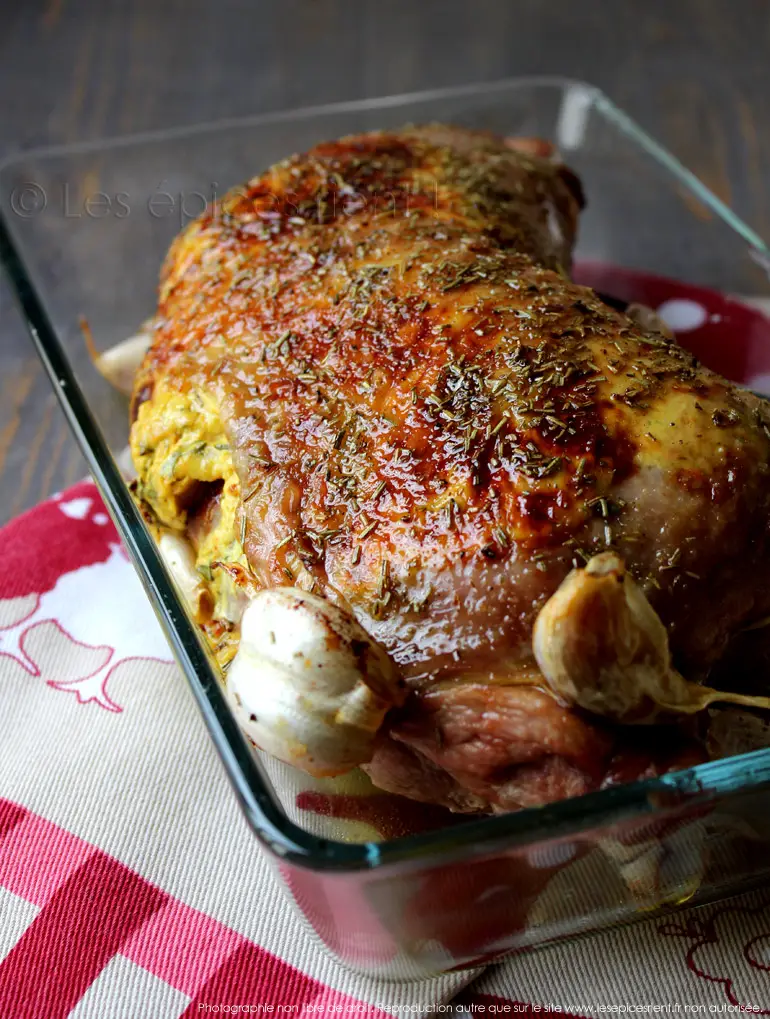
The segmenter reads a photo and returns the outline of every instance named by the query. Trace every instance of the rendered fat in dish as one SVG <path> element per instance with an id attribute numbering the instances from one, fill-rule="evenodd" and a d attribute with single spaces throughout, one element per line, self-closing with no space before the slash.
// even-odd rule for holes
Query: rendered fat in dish
<path id="1" fill-rule="evenodd" d="M 770 417 L 765 403 L 701 366 L 649 316 L 623 313 L 568 278 L 582 195 L 577 179 L 545 144 L 433 124 L 330 141 L 276 165 L 218 201 L 175 239 L 162 270 L 157 313 L 142 333 L 149 345 L 133 385 L 131 439 L 137 501 L 219 663 L 230 700 L 244 730 L 256 745 L 315 774 L 333 774 L 361 764 L 378 787 L 459 811 L 490 812 L 533 806 L 702 759 L 713 749 L 707 705 L 723 700 L 722 714 L 768 707 L 763 688 L 713 690 L 724 661 L 741 661 L 729 675 L 753 676 L 770 608 Z M 760 627 L 750 655 L 741 635 Z"/>

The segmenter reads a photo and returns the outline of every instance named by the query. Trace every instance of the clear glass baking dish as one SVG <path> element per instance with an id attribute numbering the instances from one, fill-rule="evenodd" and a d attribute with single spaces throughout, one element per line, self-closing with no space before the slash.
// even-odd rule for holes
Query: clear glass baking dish
<path id="1" fill-rule="evenodd" d="M 582 179 L 589 203 L 581 221 L 576 262 L 645 270 L 731 293 L 770 297 L 768 249 L 760 238 L 597 89 L 582 83 L 550 78 L 517 80 L 300 110 L 88 145 L 27 153 L 0 167 L 0 248 L 27 325 L 96 480 L 195 696 L 248 821 L 309 927 L 343 963 L 391 978 L 409 978 L 472 966 L 511 952 L 671 908 L 724 897 L 770 878 L 770 748 L 548 806 L 388 839 L 328 838 L 288 801 L 279 768 L 251 753 L 230 715 L 214 668 L 138 515 L 114 458 L 127 444 L 126 402 L 95 373 L 83 340 L 79 318 L 86 318 L 101 349 L 123 340 L 153 309 L 158 267 L 175 233 L 214 196 L 290 153 L 344 133 L 438 120 L 553 140 Z"/>

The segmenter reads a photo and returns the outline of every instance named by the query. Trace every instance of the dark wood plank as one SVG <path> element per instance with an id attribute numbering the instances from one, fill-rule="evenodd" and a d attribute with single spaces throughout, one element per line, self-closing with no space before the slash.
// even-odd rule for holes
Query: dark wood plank
<path id="1" fill-rule="evenodd" d="M 770 6 L 763 0 L 626 0 L 621 4 L 603 0 L 508 0 L 253 0 L 170 0 L 162 5 L 144 0 L 31 0 L 24 4 L 4 4 L 0 62 L 0 157 L 36 145 L 75 141 L 280 108 L 524 74 L 549 73 L 588 79 L 601 86 L 764 234 L 770 236 L 770 108 L 766 101 L 767 54 L 770 50 Z M 85 469 L 36 361 L 4 282 L 0 286 L 0 521 L 74 480 Z"/>

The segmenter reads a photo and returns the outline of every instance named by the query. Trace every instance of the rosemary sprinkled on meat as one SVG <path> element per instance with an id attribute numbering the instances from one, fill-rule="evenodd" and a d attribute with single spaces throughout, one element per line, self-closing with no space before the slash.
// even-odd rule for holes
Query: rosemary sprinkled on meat
<path id="1" fill-rule="evenodd" d="M 653 540 L 617 494 L 650 461 L 665 479 L 679 470 L 678 446 L 692 417 L 706 449 L 716 428 L 726 453 L 718 472 L 686 468 L 695 455 L 683 447 L 680 489 L 720 504 L 743 499 L 747 455 L 738 447 L 750 416 L 712 385 L 690 354 L 665 337 L 645 333 L 641 326 L 566 278 L 577 203 L 575 187 L 557 163 L 509 148 L 483 135 L 458 144 L 433 141 L 430 128 L 335 141 L 289 159 L 222 200 L 185 234 L 163 277 L 159 325 L 142 382 L 189 396 L 189 421 L 207 419 L 214 402 L 224 425 L 187 439 L 185 423 L 171 439 L 145 433 L 135 446 L 141 470 L 137 492 L 157 514 L 163 485 L 171 494 L 166 520 L 200 522 L 198 502 L 220 478 L 213 464 L 231 460 L 241 486 L 240 517 L 228 516 L 229 539 L 267 561 L 260 582 L 314 584 L 404 635 L 413 631 L 391 624 L 402 610 L 436 625 L 467 607 L 453 603 L 448 576 L 454 570 L 506 606 L 507 578 L 525 567 L 540 574 L 545 585 L 610 545 L 631 558 Z M 697 582 L 696 557 L 683 547 L 645 567 L 661 588 Z M 765 445 L 755 450 L 757 463 L 767 461 L 770 419 L 760 416 L 750 424 Z M 667 411 L 673 390 L 683 409 Z"/>

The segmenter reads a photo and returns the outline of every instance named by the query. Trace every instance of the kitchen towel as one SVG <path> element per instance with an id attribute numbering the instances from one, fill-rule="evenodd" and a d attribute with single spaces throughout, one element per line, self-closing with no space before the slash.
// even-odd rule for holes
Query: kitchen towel
<path id="1" fill-rule="evenodd" d="M 670 1011 L 750 1011 L 770 1016 L 770 891 L 519 955 L 490 968 L 470 986 L 476 972 L 401 984 L 358 976 L 337 963 L 306 933 L 241 815 L 198 713 L 93 483 L 83 481 L 0 530 L 0 719 L 0 1018 L 9 1019 L 167 1019 L 205 1014 L 231 1014 L 236 1004 L 257 1014 L 297 1006 L 297 1014 L 415 1015 L 440 1014 L 535 1014 L 548 1009 L 585 1017 L 671 1005 Z M 558 880 L 549 893 L 558 901 Z"/>
<path id="2" fill-rule="evenodd" d="M 0 993 L 0 1019 L 158 1019 L 209 1014 L 352 1014 L 368 1016 L 437 1014 L 540 1014 L 549 1010 L 584 1017 L 627 1012 L 770 1013 L 770 891 L 518 955 L 486 970 L 400 984 L 359 976 L 342 967 L 304 930 L 235 803 L 199 715 L 93 484 L 83 481 L 0 530 Z M 691 289 L 668 297 L 669 313 L 687 317 L 715 358 L 732 348 L 719 339 L 720 308 Z M 753 388 L 770 390 L 767 347 L 758 322 L 755 351 L 740 371 Z M 300 805 L 312 825 L 323 815 L 323 790 Z M 557 902 L 561 892 L 557 880 L 547 892 Z M 654 308 L 666 302 L 657 293 L 647 298 Z M 749 357 L 733 345 L 731 356 Z"/>
<path id="3" fill-rule="evenodd" d="M 9 1019 L 165 1019 L 202 1014 L 207 1005 L 313 1006 L 313 1011 L 379 1016 L 406 1004 L 425 1010 L 449 999 L 474 975 L 470 973 L 400 984 L 361 977 L 338 965 L 305 931 L 238 808 L 184 679 L 174 664 L 162 633 L 93 484 L 85 481 L 12 522 L 0 532 L 0 718 L 0 958 L 0 1018 Z"/>

